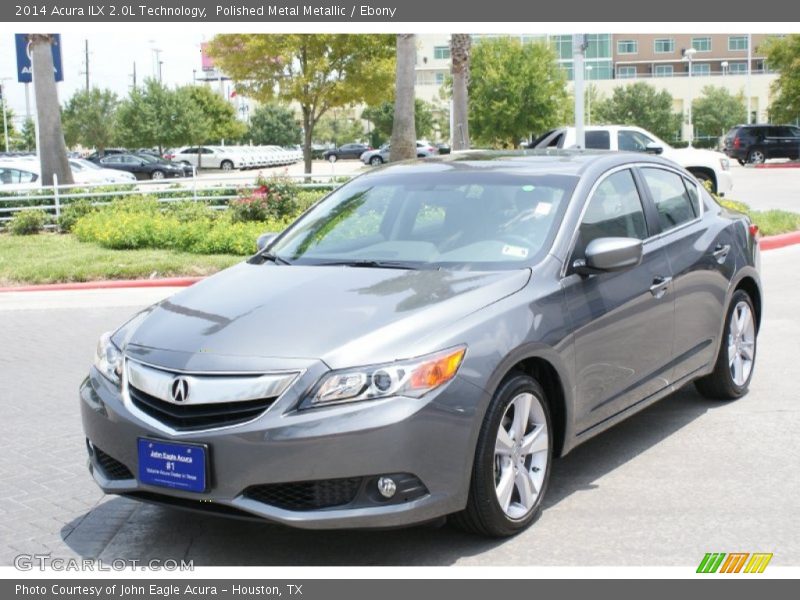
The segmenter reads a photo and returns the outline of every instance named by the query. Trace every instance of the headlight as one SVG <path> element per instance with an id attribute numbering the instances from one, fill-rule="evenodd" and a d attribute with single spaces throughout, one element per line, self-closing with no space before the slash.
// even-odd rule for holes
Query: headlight
<path id="1" fill-rule="evenodd" d="M 720 158 L 721 169 L 726 171 L 730 169 L 730 162 L 728 158 Z"/>
<path id="2" fill-rule="evenodd" d="M 303 402 L 300 408 L 310 408 L 335 404 L 400 396 L 417 398 L 451 380 L 456 374 L 461 364 L 466 350 L 466 346 L 460 346 L 418 358 L 333 372 L 325 376 Z"/>
<path id="3" fill-rule="evenodd" d="M 117 348 L 111 340 L 111 332 L 106 332 L 99 338 L 94 361 L 94 365 L 98 370 L 102 374 L 113 383 L 118 384 L 120 383 L 123 356 L 121 351 Z"/>

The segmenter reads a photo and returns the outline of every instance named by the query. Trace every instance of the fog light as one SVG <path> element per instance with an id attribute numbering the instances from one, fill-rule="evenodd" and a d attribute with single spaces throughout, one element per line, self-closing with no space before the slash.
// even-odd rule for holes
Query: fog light
<path id="1" fill-rule="evenodd" d="M 382 496 L 388 499 L 393 497 L 396 492 L 397 487 L 395 482 L 392 478 L 388 477 L 381 477 L 378 479 L 377 486 L 379 491 Z"/>

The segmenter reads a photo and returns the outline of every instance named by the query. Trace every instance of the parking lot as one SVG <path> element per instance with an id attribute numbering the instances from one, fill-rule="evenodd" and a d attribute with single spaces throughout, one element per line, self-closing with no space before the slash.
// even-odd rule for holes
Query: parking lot
<path id="1" fill-rule="evenodd" d="M 800 454 L 798 393 L 794 379 L 800 323 L 795 293 L 800 287 L 800 246 L 763 253 L 766 312 L 759 343 L 759 356 L 750 394 L 736 402 L 721 403 L 704 400 L 690 386 L 583 445 L 555 464 L 545 509 L 537 524 L 513 539 L 494 541 L 469 536 L 449 527 L 378 531 L 309 532 L 187 513 L 100 494 L 88 473 L 76 389 L 88 369 L 98 335 L 121 324 L 133 311 L 170 293 L 168 289 L 0 294 L 0 317 L 4 326 L 0 346 L 0 382 L 4 430 L 0 443 L 0 564 L 9 565 L 19 553 L 51 553 L 53 557 L 190 559 L 201 565 L 696 565 L 706 552 L 773 552 L 775 565 L 800 565 L 800 514 L 798 510 Z"/>

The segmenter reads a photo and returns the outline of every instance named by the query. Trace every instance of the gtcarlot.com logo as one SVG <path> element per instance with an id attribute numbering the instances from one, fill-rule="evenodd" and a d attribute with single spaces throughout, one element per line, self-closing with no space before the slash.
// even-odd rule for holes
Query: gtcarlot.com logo
<path id="1" fill-rule="evenodd" d="M 774 555 L 770 553 L 706 553 L 696 570 L 697 573 L 763 573 Z"/>

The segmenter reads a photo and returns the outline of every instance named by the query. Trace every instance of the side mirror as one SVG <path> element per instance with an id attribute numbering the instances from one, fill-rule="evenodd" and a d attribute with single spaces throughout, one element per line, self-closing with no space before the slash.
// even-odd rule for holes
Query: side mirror
<path id="1" fill-rule="evenodd" d="M 260 235 L 257 239 L 256 243 L 258 252 L 262 251 L 265 248 L 278 236 L 278 233 L 268 232 Z"/>
<path id="2" fill-rule="evenodd" d="M 574 260 L 573 267 L 576 272 L 581 275 L 588 275 L 606 272 L 622 271 L 639 265 L 642 261 L 643 251 L 642 241 L 636 238 L 614 237 L 596 238 L 587 245 L 585 252 L 585 258 Z"/>
<path id="3" fill-rule="evenodd" d="M 659 155 L 663 153 L 663 147 L 658 145 L 654 142 L 649 142 L 646 147 L 645 150 L 647 153 Z"/>

